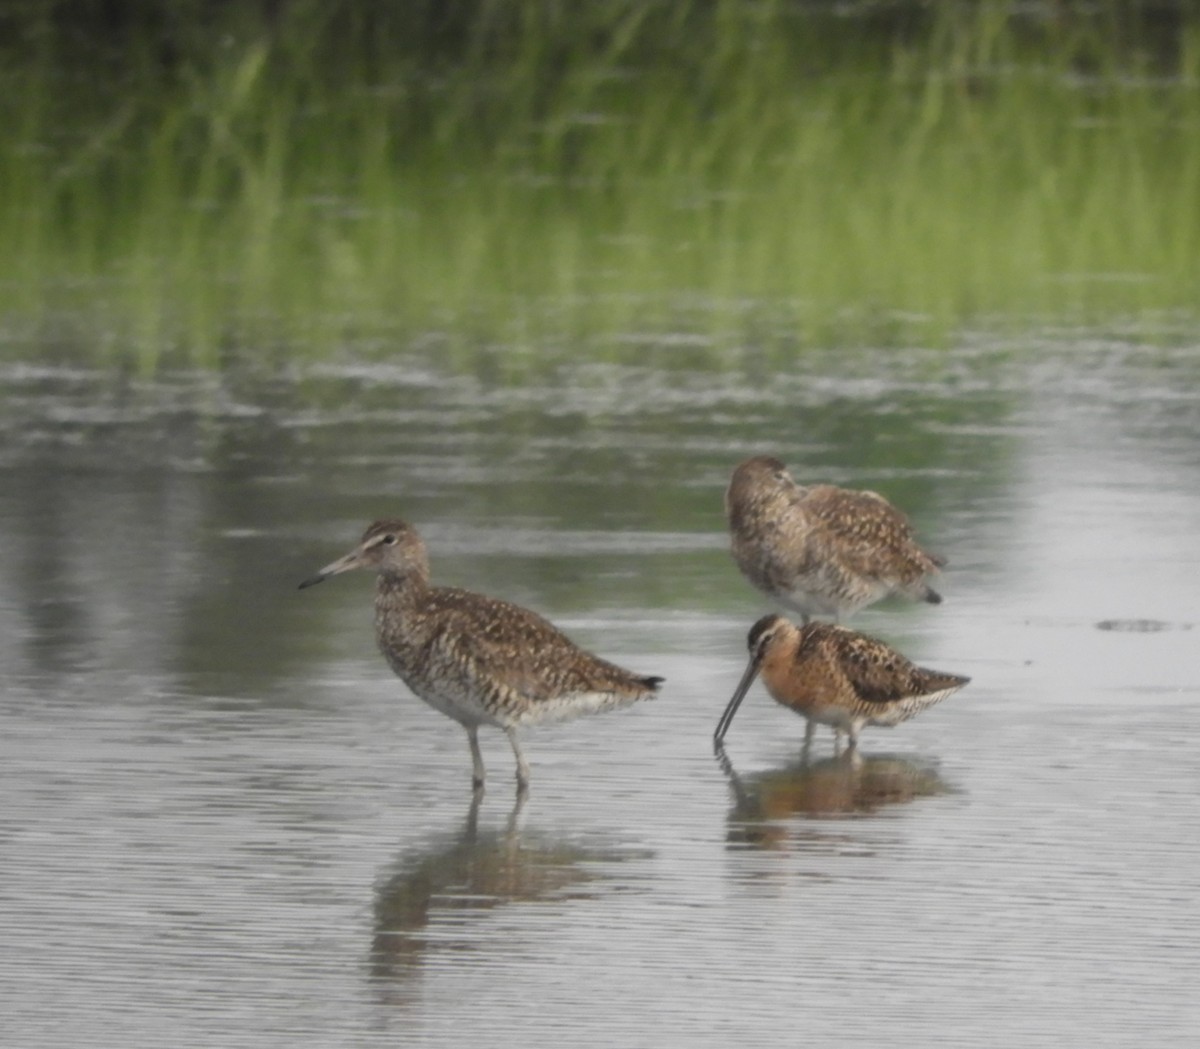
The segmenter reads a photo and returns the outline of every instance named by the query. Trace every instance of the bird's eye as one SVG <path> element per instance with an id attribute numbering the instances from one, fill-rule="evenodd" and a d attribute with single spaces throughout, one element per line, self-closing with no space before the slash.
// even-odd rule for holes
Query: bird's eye
<path id="1" fill-rule="evenodd" d="M 384 545 L 394 545 L 397 540 L 396 535 L 389 533 L 383 537 L 382 541 Z"/>

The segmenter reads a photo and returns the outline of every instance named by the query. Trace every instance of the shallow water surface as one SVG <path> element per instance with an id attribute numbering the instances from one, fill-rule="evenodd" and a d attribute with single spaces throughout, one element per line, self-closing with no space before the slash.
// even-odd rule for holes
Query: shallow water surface
<path id="1" fill-rule="evenodd" d="M 1192 985 L 1200 931 L 1193 900 L 1200 885 L 1200 765 L 1188 726 L 1198 695 L 1200 405 L 1196 351 L 1069 340 L 1034 351 L 965 346 L 954 355 L 863 353 L 777 376 L 584 366 L 518 389 L 381 367 L 325 368 L 288 381 L 182 375 L 143 385 L 80 372 L 10 367 L 0 375 L 0 648 L 6 673 L 0 700 L 0 1043 L 16 1046 L 726 1045 L 730 1044 L 1191 1045 L 1200 1015 Z M 867 729 L 859 763 L 834 758 L 828 732 L 802 761 L 803 722 L 754 689 L 716 755 L 711 731 L 744 666 L 746 629 L 768 606 L 742 582 L 725 551 L 720 493 L 733 464 L 758 450 L 780 454 L 798 476 L 878 489 L 909 510 L 926 544 L 948 557 L 941 607 L 881 605 L 854 620 L 924 664 L 973 675 L 969 688 L 896 730 Z M 372 647 L 369 579 L 350 574 L 300 594 L 297 582 L 351 546 L 368 519 L 398 512 L 421 528 L 439 580 L 504 596 L 543 611 L 578 640 L 629 667 L 668 678 L 660 699 L 633 709 L 525 734 L 533 790 L 518 804 L 504 736 L 483 734 L 490 789 L 473 803 L 464 732 L 407 695 Z"/>

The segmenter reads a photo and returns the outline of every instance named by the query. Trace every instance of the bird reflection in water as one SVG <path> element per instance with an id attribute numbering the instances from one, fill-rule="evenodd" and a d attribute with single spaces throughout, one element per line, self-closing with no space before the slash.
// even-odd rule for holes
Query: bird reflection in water
<path id="1" fill-rule="evenodd" d="M 786 849 L 803 840 L 831 841 L 835 836 L 826 828 L 800 827 L 795 818 L 807 820 L 840 819 L 870 816 L 888 807 L 953 792 L 932 764 L 890 755 L 864 756 L 852 749 L 813 763 L 806 756 L 786 766 L 743 777 L 734 768 L 722 746 L 715 747 L 716 758 L 734 790 L 735 804 L 729 815 L 727 841 L 731 846 L 767 849 Z"/>
<path id="2" fill-rule="evenodd" d="M 404 986 L 429 958 L 437 954 L 478 950 L 486 941 L 480 923 L 488 911 L 511 904 L 591 899 L 597 895 L 597 883 L 609 876 L 598 864 L 648 856 L 644 851 L 627 848 L 587 848 L 563 839 L 522 829 L 521 816 L 527 795 L 518 792 L 516 803 L 502 828 L 479 829 L 480 792 L 475 792 L 462 830 L 399 856 L 375 892 L 371 975 L 380 982 L 393 982 L 404 998 Z"/>

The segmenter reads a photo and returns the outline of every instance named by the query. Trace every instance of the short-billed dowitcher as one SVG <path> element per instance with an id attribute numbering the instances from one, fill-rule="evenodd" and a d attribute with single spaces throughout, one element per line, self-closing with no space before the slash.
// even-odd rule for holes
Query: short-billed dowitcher
<path id="1" fill-rule="evenodd" d="M 738 465 L 725 494 L 725 510 L 731 535 L 733 556 L 743 574 L 753 585 L 801 615 L 806 623 L 814 614 L 842 618 L 895 592 L 931 603 L 940 603 L 941 597 L 925 583 L 925 577 L 936 572 L 943 561 L 918 547 L 906 516 L 875 492 L 844 489 L 830 485 L 799 486 L 779 459 L 759 455 Z"/>
<path id="2" fill-rule="evenodd" d="M 336 574 L 362 567 L 378 572 L 374 622 L 378 645 L 394 671 L 419 698 L 462 725 L 468 734 L 476 788 L 483 786 L 485 771 L 478 740 L 479 725 L 497 726 L 506 732 L 516 757 L 518 786 L 526 787 L 530 772 L 516 732 L 522 726 L 570 719 L 580 715 L 623 706 L 652 697 L 663 679 L 634 674 L 582 650 L 542 617 L 514 604 L 457 588 L 431 586 L 425 545 L 415 530 L 401 519 L 386 519 L 370 524 L 356 548 L 300 584 L 301 590 Z"/>
<path id="3" fill-rule="evenodd" d="M 833 726 L 836 732 L 848 732 L 850 749 L 856 748 L 861 729 L 869 724 L 890 727 L 907 720 L 965 686 L 970 678 L 920 668 L 884 643 L 835 624 L 813 623 L 799 627 L 780 615 L 766 615 L 755 623 L 748 634 L 749 664 L 715 730 L 714 741 L 720 745 L 737 710 L 756 676 L 761 672 L 768 691 L 775 700 L 807 718 L 804 746 L 810 747 L 817 723 Z"/>

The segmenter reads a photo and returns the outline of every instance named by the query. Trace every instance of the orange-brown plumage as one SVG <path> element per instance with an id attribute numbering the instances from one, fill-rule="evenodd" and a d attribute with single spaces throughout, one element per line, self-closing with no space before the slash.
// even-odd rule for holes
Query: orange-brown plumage
<path id="1" fill-rule="evenodd" d="M 844 617 L 895 592 L 932 603 L 940 602 L 940 596 L 926 584 L 926 577 L 937 572 L 942 560 L 919 547 L 906 517 L 878 493 L 821 485 L 803 487 L 796 483 L 780 460 L 762 455 L 742 462 L 734 471 L 724 498 L 733 557 L 748 581 L 806 619 L 814 615 Z"/>
<path id="2" fill-rule="evenodd" d="M 425 547 L 416 530 L 400 519 L 386 519 L 371 524 L 355 549 L 302 583 L 303 588 L 359 566 L 376 570 L 375 626 L 378 645 L 393 670 L 419 698 L 464 726 L 469 736 L 476 787 L 483 784 L 484 770 L 476 733 L 480 724 L 500 727 L 507 733 L 516 757 L 518 784 L 527 785 L 529 772 L 515 733 L 520 726 L 559 720 L 626 705 L 653 696 L 662 679 L 631 673 L 578 647 L 544 618 L 520 606 L 462 589 L 431 586 Z"/>
<path id="3" fill-rule="evenodd" d="M 714 740 L 720 743 L 754 678 L 760 674 L 771 697 L 808 719 L 805 742 L 810 745 L 816 724 L 825 724 L 848 733 L 851 748 L 856 747 L 860 731 L 865 725 L 895 726 L 965 686 L 970 678 L 921 668 L 882 642 L 837 625 L 814 622 L 800 627 L 781 616 L 768 614 L 753 625 L 748 637 L 750 662 L 717 727 Z"/>

